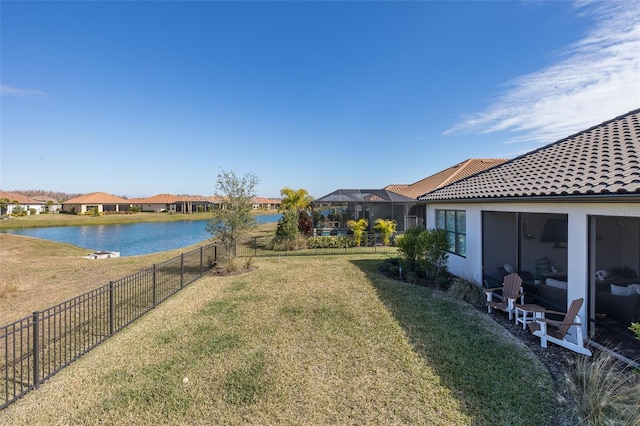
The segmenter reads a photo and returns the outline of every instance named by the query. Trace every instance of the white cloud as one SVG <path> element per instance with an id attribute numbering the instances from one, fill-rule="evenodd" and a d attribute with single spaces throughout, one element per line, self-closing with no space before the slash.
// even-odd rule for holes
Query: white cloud
<path id="1" fill-rule="evenodd" d="M 508 89 L 497 98 L 485 111 L 476 113 L 464 118 L 444 134 L 509 132 L 516 133 L 507 142 L 526 142 L 549 143 L 640 107 L 640 2 L 580 2 L 575 5 L 578 13 L 591 16 L 597 23 L 583 39 L 566 49 L 561 60 L 540 71 L 518 77 L 507 84 Z"/>
<path id="2" fill-rule="evenodd" d="M 46 95 L 44 93 L 35 89 L 23 88 L 18 88 L 12 87 L 5 85 L 0 85 L 0 94 L 3 96 L 31 97 Z"/>

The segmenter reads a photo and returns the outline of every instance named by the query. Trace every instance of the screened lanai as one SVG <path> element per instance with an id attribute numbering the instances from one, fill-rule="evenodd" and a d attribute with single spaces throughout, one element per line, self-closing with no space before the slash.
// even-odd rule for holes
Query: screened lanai
<path id="1" fill-rule="evenodd" d="M 369 223 L 368 231 L 372 231 L 375 220 L 380 218 L 395 220 L 397 224 L 397 232 L 403 232 L 414 226 L 424 225 L 424 203 L 389 190 L 383 189 L 339 189 L 315 200 L 312 204 L 314 225 L 315 229 L 335 229 L 339 232 L 346 230 L 346 222 L 350 220 L 358 220 L 364 217 Z"/>

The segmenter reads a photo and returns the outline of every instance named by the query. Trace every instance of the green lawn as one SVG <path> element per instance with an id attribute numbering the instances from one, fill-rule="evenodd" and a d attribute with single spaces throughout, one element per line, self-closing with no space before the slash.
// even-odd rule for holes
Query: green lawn
<path id="1" fill-rule="evenodd" d="M 199 280 L 11 406 L 0 413 L 0 424 L 444 424 L 510 424 L 545 425 L 553 423 L 554 394 L 549 374 L 527 347 L 517 343 L 487 316 L 472 307 L 426 288 L 403 284 L 378 275 L 375 270 L 382 255 L 354 257 L 259 258 L 253 262 L 257 269 L 247 274 L 222 277 L 209 276 Z"/>

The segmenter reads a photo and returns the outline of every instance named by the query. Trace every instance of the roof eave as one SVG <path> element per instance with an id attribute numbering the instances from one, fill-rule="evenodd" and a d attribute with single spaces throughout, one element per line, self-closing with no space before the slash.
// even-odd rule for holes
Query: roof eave
<path id="1" fill-rule="evenodd" d="M 464 198 L 436 199 L 433 200 L 423 199 L 418 200 L 429 204 L 444 203 L 475 203 L 498 202 L 502 203 L 513 202 L 538 203 L 543 202 L 557 202 L 582 203 L 586 202 L 601 203 L 617 203 L 640 202 L 640 193 L 610 193 L 606 194 L 571 195 L 541 196 L 498 197 Z"/>

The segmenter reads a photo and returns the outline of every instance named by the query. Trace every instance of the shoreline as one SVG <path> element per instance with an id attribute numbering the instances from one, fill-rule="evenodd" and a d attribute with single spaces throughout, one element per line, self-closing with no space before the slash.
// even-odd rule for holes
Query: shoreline
<path id="1" fill-rule="evenodd" d="M 211 213 L 207 212 L 187 214 L 183 213 L 160 213 L 142 212 L 140 213 L 99 215 L 101 216 L 61 214 L 60 213 L 15 217 L 0 220 L 0 230 L 9 229 L 16 229 L 46 227 L 83 226 L 91 226 L 117 224 L 127 224 L 151 222 L 165 222 L 203 220 L 211 219 Z M 256 215 L 267 215 L 278 214 L 278 210 L 261 210 L 252 213 Z"/>

